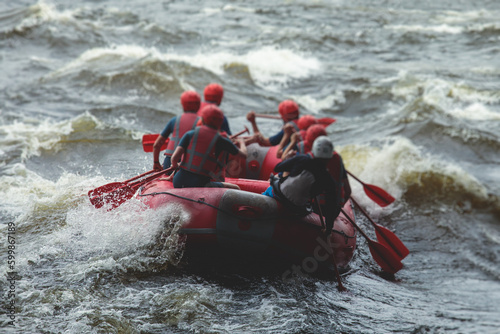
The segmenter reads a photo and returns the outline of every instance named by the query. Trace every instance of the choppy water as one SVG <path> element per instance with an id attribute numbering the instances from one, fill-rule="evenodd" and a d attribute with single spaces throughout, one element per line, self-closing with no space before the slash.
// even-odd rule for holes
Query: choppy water
<path id="1" fill-rule="evenodd" d="M 500 313 L 500 154 L 500 3 L 496 1 L 319 1 L 84 1 L 9 1 L 0 4 L 0 101 L 1 331 L 25 333 L 325 333 L 500 333 Z M 88 202 L 87 191 L 108 182 L 124 180 L 152 168 L 152 157 L 141 150 L 142 133 L 159 133 L 168 120 L 179 111 L 179 94 L 186 89 L 201 91 L 208 82 L 219 82 L 226 88 L 222 107 L 234 132 L 244 128 L 246 111 L 271 112 L 283 99 L 292 98 L 300 104 L 302 113 L 338 118 L 328 130 L 349 170 L 366 182 L 381 186 L 397 198 L 396 203 L 382 210 L 370 201 L 353 179 L 354 193 L 373 218 L 395 231 L 411 251 L 395 281 L 384 278 L 370 256 L 366 243 L 362 238 L 350 271 L 342 278 L 349 293 L 338 293 L 335 280 L 306 276 L 293 284 L 282 282 L 280 272 L 241 267 L 208 266 L 194 271 L 186 268 L 176 247 L 175 229 L 185 216 L 175 208 L 151 212 L 133 200 L 111 212 L 97 210 Z M 9 297 L 8 233 L 15 227 L 15 298 Z M 259 123 L 263 131 L 271 134 L 280 124 L 264 120 Z M 166 216 L 169 222 L 166 241 L 156 242 Z M 371 225 L 359 215 L 364 230 L 374 236 Z"/>

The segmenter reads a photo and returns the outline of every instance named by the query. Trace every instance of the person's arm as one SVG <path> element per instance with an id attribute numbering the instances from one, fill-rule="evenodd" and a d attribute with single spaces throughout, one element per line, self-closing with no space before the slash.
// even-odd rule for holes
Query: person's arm
<path id="1" fill-rule="evenodd" d="M 281 158 L 284 154 L 283 150 L 287 144 L 289 144 L 290 141 L 290 137 L 293 137 L 295 130 L 292 125 L 287 125 L 285 126 L 284 127 L 284 134 L 279 144 L 278 149 L 276 153 L 277 158 Z M 290 147 L 290 145 L 287 146 Z"/>
<path id="2" fill-rule="evenodd" d="M 288 146 L 285 150 L 281 156 L 283 160 L 289 159 L 291 157 L 296 153 L 296 148 L 298 141 L 299 134 L 295 132 L 295 133 L 292 134 L 290 142 Z"/>
<path id="3" fill-rule="evenodd" d="M 175 150 L 171 158 L 171 163 L 170 167 L 166 169 L 167 173 L 170 171 L 174 171 L 165 179 L 169 180 L 172 180 L 175 174 L 176 169 L 178 168 L 179 162 L 184 154 L 185 150 L 182 146 L 179 145 Z"/>
<path id="4" fill-rule="evenodd" d="M 349 181 L 347 175 L 342 159 L 339 155 L 342 168 L 343 172 L 343 175 L 341 175 L 342 179 L 343 189 L 342 188 L 343 193 L 343 197 L 345 202 L 342 204 L 345 204 L 350 197 L 352 192 L 351 189 Z"/>
<path id="5" fill-rule="evenodd" d="M 162 166 L 159 161 L 159 156 L 161 149 L 161 148 L 166 141 L 168 139 L 164 137 L 160 135 L 159 135 L 156 140 L 153 146 L 153 154 L 154 162 L 153 169 L 159 171 L 163 169 Z"/>
<path id="6" fill-rule="evenodd" d="M 223 123 L 221 127 L 221 130 L 225 131 L 229 136 L 232 135 L 231 130 L 230 130 L 228 121 L 226 116 L 224 115 Z"/>
<path id="7" fill-rule="evenodd" d="M 164 129 L 157 138 L 153 146 L 153 154 L 154 162 L 153 169 L 156 170 L 163 170 L 162 166 L 159 161 L 159 153 L 160 155 L 162 145 L 166 142 L 167 139 L 173 131 L 174 127 L 175 127 L 176 117 L 173 117 L 167 124 Z"/>
<path id="8" fill-rule="evenodd" d="M 247 157 L 247 148 L 244 139 L 238 139 L 239 145 L 239 151 L 237 155 L 237 157 L 244 159 L 248 158 Z"/>
<path id="9" fill-rule="evenodd" d="M 240 148 L 233 143 L 230 139 L 222 137 L 220 137 L 218 143 L 217 141 L 217 146 L 216 155 L 219 155 L 221 151 L 225 151 L 229 153 L 231 155 L 244 159 L 246 159 L 247 155 L 247 150 L 244 139 L 237 139 L 240 143 Z"/>
<path id="10" fill-rule="evenodd" d="M 247 120 L 251 123 L 254 134 L 260 133 L 260 132 L 257 126 L 255 118 L 256 116 L 254 115 L 256 115 L 254 111 L 249 111 L 251 112 L 247 113 Z"/>

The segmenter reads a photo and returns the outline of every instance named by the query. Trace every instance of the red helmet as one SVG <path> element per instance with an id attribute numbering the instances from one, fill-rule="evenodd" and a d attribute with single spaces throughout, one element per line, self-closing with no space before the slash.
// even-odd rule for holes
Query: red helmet
<path id="1" fill-rule="evenodd" d="M 299 117 L 299 108 L 298 104 L 291 100 L 285 100 L 279 104 L 278 110 L 281 116 L 284 120 L 289 121 L 296 119 Z"/>
<path id="2" fill-rule="evenodd" d="M 197 92 L 193 91 L 186 91 L 181 94 L 180 100 L 184 111 L 197 112 L 200 107 L 200 105 L 201 101 L 200 96 Z"/>
<path id="3" fill-rule="evenodd" d="M 214 83 L 210 83 L 212 84 L 207 85 L 204 90 L 204 97 L 205 101 L 214 103 L 218 105 L 220 105 L 220 104 L 222 100 L 224 91 L 222 86 L 218 84 Z"/>
<path id="4" fill-rule="evenodd" d="M 212 104 L 210 104 L 205 106 L 200 110 L 199 115 L 202 117 L 204 124 L 216 129 L 219 130 L 223 124 L 224 118 L 223 112 L 216 106 Z"/>
<path id="5" fill-rule="evenodd" d="M 327 136 L 325 128 L 322 125 L 316 124 L 311 126 L 307 129 L 305 140 L 306 141 L 311 144 L 320 136 Z"/>
<path id="6" fill-rule="evenodd" d="M 318 123 L 315 117 L 311 115 L 306 115 L 301 117 L 300 118 L 297 122 L 297 124 L 300 130 L 306 130 L 311 126 Z"/>

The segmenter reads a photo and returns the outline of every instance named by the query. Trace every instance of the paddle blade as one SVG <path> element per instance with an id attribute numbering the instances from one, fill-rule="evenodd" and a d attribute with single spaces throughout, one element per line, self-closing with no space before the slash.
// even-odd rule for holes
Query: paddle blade
<path id="1" fill-rule="evenodd" d="M 395 198 L 389 194 L 384 190 L 381 188 L 374 185 L 368 184 L 363 184 L 364 190 L 367 196 L 380 206 L 385 207 L 391 204 L 395 201 Z"/>
<path id="2" fill-rule="evenodd" d="M 144 134 L 142 139 L 142 143 L 144 152 L 153 152 L 154 148 L 153 147 L 155 142 L 159 135 L 160 134 Z M 161 151 L 166 150 L 168 141 L 167 140 L 162 146 L 160 150 Z"/>
<path id="3" fill-rule="evenodd" d="M 121 187 L 122 187 L 127 184 L 123 182 L 113 182 L 108 184 L 107 184 L 94 189 L 89 191 L 88 194 L 90 198 L 103 195 Z"/>
<path id="4" fill-rule="evenodd" d="M 318 123 L 319 124 L 323 125 L 325 128 L 336 121 L 336 119 L 328 117 L 323 117 L 325 118 L 321 118 L 317 119 Z"/>
<path id="5" fill-rule="evenodd" d="M 104 206 L 109 204 L 111 209 L 115 208 L 119 206 L 126 201 L 133 197 L 138 187 L 132 187 L 125 185 L 110 192 L 106 194 L 101 195 L 92 197 L 89 196 L 90 201 L 96 208 L 100 208 Z"/>
<path id="6" fill-rule="evenodd" d="M 393 252 L 383 245 L 379 243 L 372 240 L 368 240 L 369 249 L 372 256 L 377 263 L 382 269 L 384 271 L 391 274 L 394 274 L 400 270 L 404 266 L 401 262 Z"/>
<path id="7" fill-rule="evenodd" d="M 409 253 L 408 249 L 403 243 L 393 232 L 386 228 L 380 225 L 375 224 L 375 230 L 378 241 L 389 249 L 393 251 L 396 255 L 400 261 L 406 257 Z"/>

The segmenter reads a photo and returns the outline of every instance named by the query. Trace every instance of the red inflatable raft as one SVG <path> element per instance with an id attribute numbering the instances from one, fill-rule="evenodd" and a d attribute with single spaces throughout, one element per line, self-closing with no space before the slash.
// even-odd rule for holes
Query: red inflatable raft
<path id="1" fill-rule="evenodd" d="M 184 222 L 179 231 L 180 235 L 185 235 L 186 249 L 204 249 L 219 247 L 258 254 L 283 255 L 295 262 L 301 262 L 305 271 L 313 271 L 316 264 L 325 264 L 329 267 L 333 264 L 332 253 L 339 268 L 345 269 L 352 258 L 356 247 L 356 230 L 342 214 L 336 219 L 333 232 L 328 239 L 321 232 L 322 224 L 319 216 L 313 212 L 302 217 L 292 213 L 274 199 L 260 194 L 270 185 L 267 181 L 240 179 L 227 179 L 226 181 L 239 185 L 242 190 L 236 190 L 224 188 L 189 188 L 175 189 L 170 181 L 156 179 L 143 186 L 137 196 L 149 207 L 158 208 L 175 203 L 182 206 L 183 210 L 189 214 L 189 220 Z M 350 202 L 344 206 L 344 211 L 354 219 Z"/>
<path id="2" fill-rule="evenodd" d="M 282 160 L 276 157 L 278 146 L 264 147 L 255 143 L 247 146 L 247 160 L 239 159 L 230 160 L 226 167 L 226 176 L 233 178 L 241 178 L 257 180 L 269 180 L 269 177 L 275 166 Z"/>

